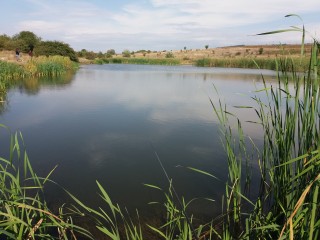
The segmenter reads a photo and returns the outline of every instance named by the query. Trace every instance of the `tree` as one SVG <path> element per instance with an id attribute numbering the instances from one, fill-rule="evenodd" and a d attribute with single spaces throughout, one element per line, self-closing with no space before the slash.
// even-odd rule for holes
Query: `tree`
<path id="1" fill-rule="evenodd" d="M 208 49 L 209 45 L 205 45 L 205 49 Z"/>
<path id="2" fill-rule="evenodd" d="M 113 49 L 109 49 L 109 51 L 108 49 L 106 53 L 109 55 L 111 55 L 111 56 L 116 54 L 115 50 Z"/>
<path id="3" fill-rule="evenodd" d="M 258 49 L 260 50 L 257 52 L 261 55 L 263 52 L 263 48 L 262 47 Z"/>
<path id="4" fill-rule="evenodd" d="M 0 36 L 0 50 L 4 50 L 8 48 L 7 47 L 8 43 L 11 41 L 11 38 L 5 34 L 1 35 Z"/>
<path id="5" fill-rule="evenodd" d="M 103 58 L 104 56 L 104 55 L 100 50 L 97 54 L 98 59 L 99 58 Z"/>
<path id="6" fill-rule="evenodd" d="M 115 51 L 114 49 L 111 49 L 107 50 L 107 51 L 105 55 L 107 58 L 110 58 L 117 53 Z"/>
<path id="7" fill-rule="evenodd" d="M 131 55 L 130 51 L 126 49 L 126 50 L 123 51 L 122 54 L 123 57 L 130 57 Z"/>
<path id="8" fill-rule="evenodd" d="M 167 58 L 174 58 L 174 54 L 171 52 L 167 52 L 165 56 Z"/>
<path id="9" fill-rule="evenodd" d="M 81 51 L 77 52 L 77 56 L 80 57 L 86 57 L 87 51 L 86 49 L 82 49 Z"/>
<path id="10" fill-rule="evenodd" d="M 55 55 L 66 56 L 70 58 L 70 60 L 78 62 L 78 58 L 73 48 L 70 47 L 69 44 L 57 41 L 44 41 L 40 43 L 39 43 L 36 49 L 35 50 L 35 55 L 42 55 L 51 56 Z"/>
<path id="11" fill-rule="evenodd" d="M 97 58 L 97 56 L 98 54 L 92 51 L 88 51 L 85 56 L 86 59 L 91 60 L 95 60 L 93 59 Z"/>
<path id="12" fill-rule="evenodd" d="M 22 45 L 20 46 L 16 46 L 19 47 L 23 52 L 27 52 L 30 50 L 30 46 L 36 46 L 41 42 L 41 38 L 32 32 L 28 31 L 21 31 L 21 32 L 13 36 L 12 39 L 13 41 L 17 41 Z"/>

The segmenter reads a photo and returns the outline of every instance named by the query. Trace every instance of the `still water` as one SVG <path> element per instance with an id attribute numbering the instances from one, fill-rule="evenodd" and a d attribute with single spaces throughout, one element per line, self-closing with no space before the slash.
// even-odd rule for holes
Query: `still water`
<path id="1" fill-rule="evenodd" d="M 57 79 L 32 79 L 19 82 L 9 90 L 1 114 L 0 123 L 7 125 L 13 131 L 18 130 L 22 132 L 29 157 L 38 176 L 45 176 L 58 164 L 51 178 L 59 184 L 69 190 L 81 200 L 91 206 L 99 203 L 98 189 L 95 181 L 97 180 L 103 185 L 114 201 L 129 208 L 137 208 L 143 212 L 150 201 L 159 200 L 158 191 L 145 187 L 143 183 L 156 185 L 166 190 L 168 183 L 163 171 L 156 157 L 157 153 L 172 182 L 178 194 L 189 199 L 196 197 L 214 199 L 209 205 L 200 199 L 194 206 L 195 210 L 211 215 L 220 211 L 221 206 L 220 202 L 227 176 L 226 156 L 221 143 L 218 121 L 211 106 L 210 99 L 217 105 L 219 98 L 228 105 L 228 109 L 239 116 L 243 120 L 252 120 L 256 117 L 254 111 L 249 109 L 240 110 L 232 106 L 239 105 L 252 105 L 250 98 L 256 89 L 263 88 L 261 72 L 268 83 L 276 79 L 273 71 L 212 68 L 199 68 L 188 66 L 169 67 L 162 66 L 120 65 L 90 65 L 81 67 L 74 75 L 61 77 Z M 65 201 L 62 192 L 51 186 L 47 186 L 46 201 L 59 202 Z M 261 135 L 257 125 L 245 125 L 246 133 L 259 142 Z M 218 180 L 191 171 L 187 167 L 202 169 L 216 176 Z M 0 136 L 1 143 L 1 151 L 5 154 L 8 142 L 6 134 Z"/>

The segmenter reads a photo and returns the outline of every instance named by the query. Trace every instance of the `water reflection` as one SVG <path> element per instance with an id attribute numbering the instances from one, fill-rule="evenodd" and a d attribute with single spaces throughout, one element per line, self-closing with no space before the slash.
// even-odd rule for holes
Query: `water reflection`
<path id="1" fill-rule="evenodd" d="M 69 189 L 83 201 L 93 204 L 97 203 L 95 181 L 99 180 L 106 188 L 115 201 L 132 208 L 144 208 L 149 200 L 153 200 L 159 196 L 145 188 L 142 183 L 154 184 L 166 188 L 167 182 L 155 157 L 156 150 L 179 192 L 188 198 L 199 197 L 209 197 L 217 200 L 216 206 L 208 214 L 222 209 L 218 202 L 224 189 L 224 183 L 227 176 L 224 151 L 220 141 L 218 124 L 209 99 L 218 104 L 219 97 L 215 91 L 213 85 L 218 89 L 219 94 L 240 117 L 251 121 L 255 114 L 252 110 L 239 111 L 231 106 L 251 104 L 250 97 L 255 87 L 262 87 L 260 71 L 237 69 L 223 69 L 184 67 L 171 67 L 124 65 L 90 65 L 82 67 L 75 75 L 54 81 L 50 80 L 34 80 L 17 84 L 9 91 L 10 110 L 1 114 L 1 123 L 22 131 L 32 163 L 41 176 L 46 175 L 54 166 L 60 165 L 52 177 L 59 183 Z M 216 182 L 187 170 L 187 166 L 203 169 L 219 177 L 222 182 Z M 246 130 L 258 139 L 259 133 L 256 126 L 248 125 Z M 265 78 L 269 81 L 274 80 L 273 72 L 265 71 Z M 60 198 L 54 191 L 51 198 Z M 197 211 L 205 211 L 198 207 Z"/>
<path id="2" fill-rule="evenodd" d="M 38 94 L 41 90 L 43 88 L 47 89 L 50 88 L 64 88 L 69 85 L 70 85 L 72 81 L 74 76 L 74 72 L 68 72 L 59 76 L 49 76 L 37 77 L 25 78 L 20 81 L 15 81 L 15 85 L 12 86 L 14 87 L 18 86 L 20 91 L 30 95 Z"/>
<path id="3" fill-rule="evenodd" d="M 25 93 L 29 95 L 35 95 L 39 93 L 43 89 L 57 88 L 61 87 L 64 88 L 72 82 L 74 76 L 74 72 L 68 72 L 59 76 L 52 76 L 32 77 L 20 79 L 1 79 L 0 86 L 0 114 L 4 113 L 9 105 L 9 99 L 7 98 L 7 94 L 10 90 L 15 89 L 19 89 L 20 93 Z"/>

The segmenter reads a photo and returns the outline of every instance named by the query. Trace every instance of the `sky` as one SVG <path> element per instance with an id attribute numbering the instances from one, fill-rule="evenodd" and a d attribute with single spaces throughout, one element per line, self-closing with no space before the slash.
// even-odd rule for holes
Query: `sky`
<path id="1" fill-rule="evenodd" d="M 56 40 L 67 43 L 77 51 L 84 49 L 97 52 L 105 52 L 109 49 L 115 49 L 117 53 L 126 50 L 135 51 L 144 49 L 152 51 L 190 49 L 200 49 L 207 45 L 211 48 L 238 45 L 245 45 L 297 43 L 301 43 L 301 33 L 283 33 L 275 35 L 256 36 L 259 33 L 288 28 L 292 26 L 302 27 L 304 25 L 308 33 L 307 41 L 311 41 L 312 37 L 320 39 L 320 0 L 199 0 L 84 0 L 0 0 L 0 34 L 12 36 L 22 31 L 31 31 L 46 41 Z M 289 14 L 296 14 L 302 17 L 284 17 Z"/>

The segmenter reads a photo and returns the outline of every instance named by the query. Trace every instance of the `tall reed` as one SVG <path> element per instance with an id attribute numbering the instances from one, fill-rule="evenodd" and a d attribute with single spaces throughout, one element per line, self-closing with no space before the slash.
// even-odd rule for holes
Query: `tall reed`
<path id="1" fill-rule="evenodd" d="M 262 69 L 277 70 L 277 63 L 275 59 L 273 58 L 247 58 L 244 57 L 240 58 L 207 58 L 199 59 L 194 62 L 194 65 L 200 67 L 216 67 L 239 68 L 248 68 L 253 69 L 257 68 L 257 65 Z M 296 71 L 304 72 L 308 70 L 309 62 L 309 58 L 306 57 L 302 58 L 297 57 L 293 58 L 290 58 L 290 62 L 291 60 L 297 68 L 295 68 L 295 72 Z M 289 71 L 292 69 L 286 69 Z M 291 67 L 289 64 L 288 68 Z M 285 56 L 282 57 L 286 58 Z"/>
<path id="2" fill-rule="evenodd" d="M 25 72 L 24 68 L 20 65 L 3 61 L 0 61 L 0 81 L 2 81 L 5 79 L 11 79 L 23 76 L 25 73 Z"/>
<path id="3" fill-rule="evenodd" d="M 24 67 L 27 73 L 28 74 L 34 76 L 55 76 L 64 73 L 69 70 L 73 70 L 75 67 L 75 63 L 71 61 L 68 57 L 56 56 L 52 56 L 46 57 L 42 56 L 40 57 L 34 58 L 26 63 Z"/>
<path id="4" fill-rule="evenodd" d="M 315 40 L 309 62 L 309 67 L 305 75 L 298 72 L 299 67 L 297 62 L 289 58 L 275 60 L 278 73 L 276 84 L 267 84 L 262 76 L 264 88 L 256 90 L 256 95 L 251 99 L 256 107 L 246 106 L 237 106 L 241 108 L 250 108 L 255 111 L 259 120 L 254 123 L 260 125 L 264 134 L 264 143 L 262 149 L 257 149 L 255 165 L 259 166 L 261 177 L 260 192 L 257 198 L 251 200 L 242 186 L 250 176 L 250 172 L 242 172 L 242 166 L 246 165 L 250 160 L 247 155 L 248 145 L 244 139 L 249 139 L 243 131 L 240 120 L 236 118 L 236 126 L 229 119 L 234 117 L 227 108 L 225 104 L 220 103 L 217 107 L 212 101 L 213 108 L 221 123 L 225 149 L 228 157 L 229 177 L 226 189 L 226 216 L 222 233 L 217 236 L 223 239 L 294 239 L 318 239 L 320 234 L 319 190 L 320 182 L 320 94 L 318 70 L 319 60 L 319 42 Z M 249 211 L 244 207 L 246 203 L 252 207 Z"/>
<path id="5" fill-rule="evenodd" d="M 35 57 L 21 64 L 4 62 L 0 60 L 0 80 L 7 79 L 14 79 L 27 77 L 34 76 L 54 76 L 62 74 L 68 71 L 76 69 L 78 65 L 70 60 L 68 57 L 58 56 L 52 56 L 46 57 L 43 56 L 39 57 Z"/>
<path id="6" fill-rule="evenodd" d="M 76 239 L 75 234 L 79 234 L 92 239 L 91 235 L 88 231 L 73 224 L 72 215 L 77 211 L 61 207 L 59 213 L 53 213 L 48 207 L 44 197 L 44 186 L 50 181 L 49 178 L 52 173 L 52 171 L 44 178 L 38 177 L 32 168 L 27 154 L 24 148 L 22 135 L 18 133 L 10 136 L 9 154 L 8 158 L 0 157 L 0 239 L 16 239 L 20 240 L 25 239 Z M 1 124 L 0 130 L 9 129 Z"/>

